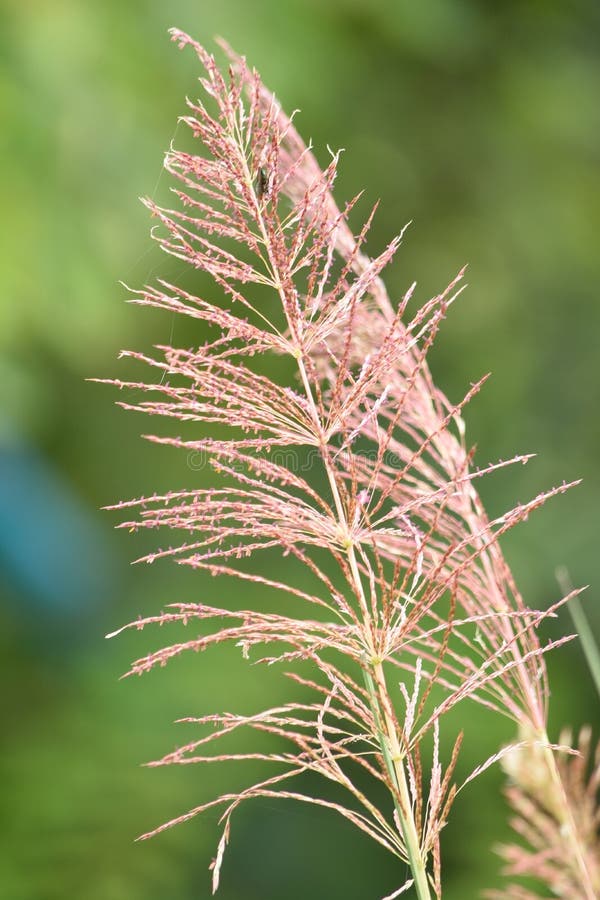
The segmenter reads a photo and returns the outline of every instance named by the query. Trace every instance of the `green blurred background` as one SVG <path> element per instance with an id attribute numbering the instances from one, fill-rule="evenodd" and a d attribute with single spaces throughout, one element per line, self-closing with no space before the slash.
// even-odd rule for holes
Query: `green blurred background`
<path id="1" fill-rule="evenodd" d="M 218 839 L 217 816 L 209 814 L 147 843 L 133 844 L 135 835 L 246 778 L 231 769 L 152 770 L 139 767 L 183 740 L 173 719 L 223 708 L 248 711 L 285 699 L 287 686 L 275 670 L 261 671 L 225 650 L 181 660 L 140 680 L 117 681 L 130 659 L 158 646 L 165 633 L 134 633 L 106 643 L 102 635 L 141 613 L 154 612 L 171 599 L 221 601 L 225 586 L 170 565 L 130 568 L 149 541 L 112 530 L 117 518 L 98 507 L 136 494 L 198 483 L 182 455 L 145 444 L 138 435 L 155 424 L 115 409 L 112 389 L 84 382 L 87 376 L 127 376 L 118 349 L 185 340 L 186 323 L 126 305 L 119 278 L 136 287 L 159 273 L 190 279 L 150 245 L 148 217 L 137 196 L 164 196 L 161 162 L 187 94 L 197 94 L 195 58 L 169 44 L 165 29 L 176 24 L 207 44 L 219 33 L 256 65 L 288 110 L 300 107 L 299 128 L 326 160 L 326 145 L 346 147 L 337 194 L 342 200 L 366 186 L 369 199 L 383 198 L 370 246 L 376 250 L 410 219 L 413 223 L 387 281 L 394 297 L 416 278 L 424 300 L 468 261 L 470 286 L 445 323 L 432 363 L 438 382 L 454 400 L 486 370 L 495 376 L 467 413 L 480 464 L 526 450 L 541 453 L 531 465 L 501 472 L 480 487 L 493 513 L 565 479 L 584 477 L 583 486 L 553 502 L 508 537 L 504 545 L 528 604 L 541 607 L 558 598 L 554 567 L 565 564 L 576 584 L 592 584 L 585 603 L 592 626 L 600 634 L 598 524 L 600 502 L 598 402 L 600 167 L 600 7 L 597 2 L 478 2 L 463 0 L 242 0 L 149 2 L 4 0 L 0 12 L 1 217 L 0 270 L 0 566 L 3 705 L 0 896 L 9 900 L 193 900 L 210 896 L 208 865 Z M 257 803 L 240 813 L 223 871 L 222 900 L 245 898 L 375 898 L 398 887 L 406 873 L 348 825 L 317 810 Z M 446 898 L 464 900 L 499 882 L 492 844 L 508 836 L 498 771 L 492 770 L 461 795 L 444 838 Z M 577 643 L 552 656 L 552 728 L 598 722 L 598 702 Z M 510 728 L 466 705 L 447 729 L 467 728 L 463 776 L 511 735 Z M 552 637 L 571 627 L 566 613 L 544 633 Z"/>

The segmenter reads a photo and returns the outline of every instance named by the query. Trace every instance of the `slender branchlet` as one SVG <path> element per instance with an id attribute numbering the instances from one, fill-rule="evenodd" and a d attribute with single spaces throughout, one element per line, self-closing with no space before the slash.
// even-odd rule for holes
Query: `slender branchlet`
<path id="1" fill-rule="evenodd" d="M 450 304 L 462 290 L 462 270 L 445 290 L 415 308 L 412 284 L 397 304 L 390 301 L 380 275 L 400 246 L 402 231 L 374 258 L 364 251 L 374 210 L 355 234 L 349 223 L 359 197 L 339 209 L 332 194 L 340 154 L 323 170 L 257 74 L 223 44 L 231 65 L 224 75 L 211 54 L 181 31 L 171 31 L 175 42 L 193 47 L 203 67 L 203 99 L 190 100 L 184 121 L 199 144 L 195 153 L 169 149 L 164 166 L 173 179 L 174 208 L 144 201 L 159 225 L 152 232 L 162 249 L 212 277 L 216 289 L 203 298 L 163 280 L 131 292 L 133 302 L 201 320 L 207 340 L 191 349 L 157 346 L 155 354 L 127 353 L 155 370 L 154 381 L 110 382 L 135 392 L 124 408 L 195 424 L 193 437 L 151 435 L 148 439 L 202 455 L 215 468 L 214 486 L 181 490 L 118 504 L 126 529 L 167 529 L 172 544 L 143 558 L 149 563 L 163 557 L 214 575 L 250 582 L 281 598 L 277 612 L 182 602 L 125 627 L 194 622 L 201 633 L 134 661 L 129 674 L 141 674 L 184 652 L 231 642 L 255 662 L 278 663 L 300 698 L 252 715 L 216 713 L 184 720 L 198 724 L 199 737 L 152 764 L 167 765 L 226 760 L 263 760 L 266 777 L 241 791 L 224 794 L 143 835 L 148 837 L 213 807 L 222 807 L 223 832 L 213 864 L 213 890 L 217 889 L 233 813 L 246 799 L 286 797 L 334 810 L 410 866 L 411 876 L 390 898 L 413 886 L 420 900 L 441 896 L 440 836 L 457 790 L 453 776 L 462 735 L 442 754 L 440 734 L 444 715 L 462 700 L 473 700 L 514 721 L 521 735 L 517 745 L 492 757 L 510 763 L 535 756 L 549 800 L 541 812 L 557 822 L 577 897 L 596 897 L 597 874 L 584 850 L 581 820 L 573 815 L 569 772 L 546 735 L 548 689 L 544 653 L 569 637 L 541 644 L 537 626 L 560 605 L 540 612 L 525 607 L 498 546 L 499 537 L 568 485 L 561 485 L 491 520 L 485 515 L 474 484 L 481 475 L 530 458 L 522 455 L 478 470 L 465 440 L 462 410 L 486 379 L 473 384 L 460 404 L 452 404 L 432 382 L 426 359 Z M 338 785 L 346 800 L 294 790 L 293 778 L 308 771 Z M 288 579 L 268 577 L 259 550 L 291 557 L 307 574 L 299 584 L 290 565 Z M 241 754 L 221 749 L 222 738 L 243 729 L 249 734 Z M 270 735 L 281 750 L 254 751 L 252 732 Z M 516 788 L 510 800 L 517 807 L 525 795 Z M 269 356 L 287 364 L 268 367 Z M 271 372 L 289 372 L 278 381 Z"/>

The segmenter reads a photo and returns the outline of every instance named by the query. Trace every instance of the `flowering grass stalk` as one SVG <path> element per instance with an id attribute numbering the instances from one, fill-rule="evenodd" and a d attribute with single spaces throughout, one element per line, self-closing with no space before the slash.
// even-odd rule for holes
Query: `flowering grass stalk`
<path id="1" fill-rule="evenodd" d="M 516 748 L 498 752 L 488 763 L 534 747 L 547 774 L 583 898 L 594 896 L 589 868 L 546 728 L 548 687 L 543 654 L 569 637 L 541 645 L 536 628 L 556 610 L 530 611 L 519 595 L 496 541 L 565 484 L 489 521 L 474 490 L 477 477 L 529 456 L 476 469 L 465 443 L 462 410 L 486 379 L 474 384 L 460 404 L 452 405 L 432 382 L 426 358 L 449 306 L 462 289 L 463 271 L 440 293 L 409 314 L 414 284 L 396 306 L 390 301 L 380 276 L 400 245 L 402 233 L 372 259 L 363 250 L 374 210 L 355 236 L 348 223 L 359 196 L 340 210 L 331 195 L 340 154 L 334 154 L 324 171 L 256 73 L 228 49 L 231 67 L 224 76 L 212 56 L 184 33 L 172 30 L 180 47 L 191 45 L 203 66 L 205 100 L 188 100 L 189 112 L 183 119 L 198 142 L 197 153 L 169 150 L 164 165 L 175 181 L 176 207 L 169 209 L 144 201 L 159 224 L 154 234 L 162 249 L 210 275 L 222 299 L 198 297 L 165 280 L 133 292 L 133 302 L 179 313 L 203 322 L 210 338 L 194 349 L 158 346 L 156 356 L 128 352 L 157 372 L 150 383 L 111 381 L 143 396 L 124 408 L 199 425 L 194 438 L 151 435 L 150 440 L 205 454 L 215 470 L 215 487 L 184 490 L 117 504 L 129 517 L 122 527 L 182 532 L 182 541 L 144 557 L 148 563 L 163 557 L 217 575 L 237 578 L 283 595 L 278 613 L 181 603 L 125 627 L 195 622 L 202 633 L 134 661 L 130 673 L 140 674 L 183 653 L 229 642 L 262 661 L 287 666 L 286 675 L 307 693 L 300 699 L 248 716 L 220 713 L 184 720 L 198 724 L 201 735 L 153 764 L 174 765 L 232 759 L 262 760 L 276 771 L 244 790 L 220 796 L 147 833 L 146 838 L 214 806 L 223 806 L 223 832 L 213 864 L 213 890 L 217 889 L 232 816 L 241 803 L 256 797 L 289 798 L 333 809 L 411 867 L 411 878 L 389 897 L 414 887 L 419 900 L 441 896 L 440 834 L 457 791 L 453 778 L 461 735 L 441 762 L 440 729 L 444 714 L 467 697 L 516 722 L 521 736 Z M 211 752 L 228 734 L 243 729 L 285 741 L 286 752 Z M 280 552 L 302 564 L 312 587 L 289 580 L 269 579 L 255 560 L 260 551 Z M 296 791 L 289 782 L 309 771 L 342 788 L 346 801 Z M 312 456 L 313 464 L 306 473 L 280 461 L 286 448 Z M 265 370 L 264 359 L 275 356 L 286 362 L 292 379 L 277 381 Z M 432 759 L 424 763 L 424 738 L 432 737 Z M 304 614 L 286 612 L 302 604 Z"/>

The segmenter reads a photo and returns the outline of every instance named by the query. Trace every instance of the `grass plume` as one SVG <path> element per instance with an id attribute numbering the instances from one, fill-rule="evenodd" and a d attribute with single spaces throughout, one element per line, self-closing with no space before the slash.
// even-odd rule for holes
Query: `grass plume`
<path id="1" fill-rule="evenodd" d="M 475 490 L 479 477 L 530 457 L 520 456 L 477 470 L 465 438 L 462 410 L 486 380 L 475 383 L 461 402 L 453 405 L 433 383 L 426 359 L 450 305 L 462 290 L 463 270 L 446 288 L 414 309 L 412 284 L 397 304 L 390 300 L 381 277 L 402 242 L 402 231 L 373 258 L 364 249 L 375 209 L 355 235 L 349 222 L 359 196 L 339 209 L 332 195 L 340 154 L 323 169 L 258 75 L 224 45 L 231 64 L 224 74 L 211 54 L 181 31 L 172 30 L 173 40 L 194 50 L 203 68 L 203 99 L 190 100 L 184 121 L 199 145 L 195 154 L 171 148 L 164 159 L 176 199 L 172 209 L 144 201 L 158 224 L 152 233 L 163 250 L 211 276 L 220 299 L 199 297 L 163 280 L 132 292 L 132 302 L 175 312 L 204 322 L 209 338 L 194 348 L 157 347 L 154 356 L 131 350 L 127 355 L 151 368 L 155 380 L 110 382 L 135 393 L 125 409 L 199 425 L 197 438 L 150 435 L 148 439 L 205 455 L 215 470 L 215 487 L 175 491 L 118 504 L 126 528 L 167 531 L 170 545 L 145 557 L 147 563 L 163 558 L 218 576 L 250 581 L 282 596 L 279 612 L 180 603 L 125 627 L 195 622 L 202 634 L 135 660 L 129 673 L 141 674 L 183 653 L 230 642 L 263 662 L 277 665 L 314 699 L 291 702 L 247 716 L 221 712 L 195 718 L 200 737 L 158 759 L 153 765 L 178 765 L 231 759 L 264 761 L 266 777 L 239 792 L 223 794 L 142 836 L 150 836 L 215 806 L 222 808 L 222 835 L 211 870 L 216 891 L 234 812 L 248 799 L 281 797 L 333 809 L 410 867 L 411 876 L 390 898 L 412 887 L 420 900 L 442 896 L 440 836 L 458 789 L 453 776 L 462 736 L 448 743 L 442 732 L 446 712 L 468 698 L 514 721 L 520 736 L 516 748 L 498 752 L 491 761 L 536 747 L 577 882 L 588 900 L 596 885 L 564 785 L 566 771 L 546 735 L 548 687 L 544 653 L 570 637 L 541 644 L 537 628 L 560 604 L 543 611 L 526 608 L 498 545 L 499 537 L 568 485 L 562 484 L 490 520 Z M 290 581 L 267 578 L 257 561 L 261 551 L 276 551 L 295 559 L 310 573 L 312 588 Z M 294 778 L 308 771 L 338 785 L 345 800 L 304 793 L 294 788 Z M 286 752 L 254 752 L 251 733 L 269 734 L 286 742 Z M 248 751 L 232 755 L 219 747 L 228 734 L 248 731 Z M 279 381 L 264 371 L 264 358 L 284 358 L 294 378 Z M 314 465 L 306 471 L 293 464 L 297 453 L 310 453 Z M 304 607 L 304 614 L 289 614 L 286 594 Z M 426 762 L 423 741 L 428 737 L 433 751 Z"/>

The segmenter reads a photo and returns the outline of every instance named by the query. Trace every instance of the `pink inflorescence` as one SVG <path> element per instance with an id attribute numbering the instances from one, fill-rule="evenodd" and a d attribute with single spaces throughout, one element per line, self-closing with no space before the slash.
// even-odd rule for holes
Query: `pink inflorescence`
<path id="1" fill-rule="evenodd" d="M 118 504 L 128 529 L 166 530 L 174 543 L 145 557 L 147 563 L 167 556 L 193 568 L 254 583 L 305 604 L 306 615 L 266 612 L 176 603 L 161 614 L 131 623 L 133 628 L 177 622 L 202 624 L 201 635 L 154 652 L 133 663 L 130 673 L 142 673 L 184 652 L 231 641 L 254 659 L 289 665 L 289 676 L 313 701 L 290 702 L 249 716 L 217 714 L 194 719 L 204 734 L 152 765 L 246 759 L 275 763 L 275 773 L 239 793 L 225 794 L 152 831 L 151 835 L 217 804 L 223 807 L 224 831 L 213 866 L 213 884 L 216 889 L 233 811 L 251 797 L 288 797 L 332 808 L 412 866 L 417 886 L 419 864 L 431 891 L 441 895 L 439 837 L 456 790 L 451 780 L 460 738 L 442 768 L 439 745 L 440 717 L 467 697 L 513 719 L 523 733 L 544 734 L 548 692 L 544 652 L 535 629 L 554 610 L 534 611 L 525 607 L 498 546 L 498 537 L 567 485 L 559 486 L 490 521 L 475 490 L 475 479 L 527 456 L 475 469 L 464 439 L 463 408 L 486 380 L 474 383 L 461 403 L 452 404 L 432 382 L 426 358 L 451 303 L 462 289 L 462 270 L 446 289 L 409 314 L 414 284 L 396 306 L 388 297 L 380 275 L 400 245 L 401 234 L 372 259 L 363 250 L 374 210 L 356 236 L 348 223 L 359 196 L 340 210 L 331 196 L 340 154 L 323 170 L 257 74 L 227 48 L 231 67 L 224 76 L 212 56 L 184 33 L 173 30 L 173 40 L 194 49 L 203 67 L 205 100 L 190 100 L 184 122 L 198 141 L 198 154 L 170 149 L 165 161 L 177 203 L 172 210 L 144 201 L 158 224 L 152 233 L 162 249 L 212 277 L 223 298 L 217 303 L 163 280 L 132 292 L 133 302 L 179 313 L 201 321 L 209 338 L 195 348 L 156 347 L 156 354 L 128 353 L 156 371 L 155 381 L 112 383 L 136 392 L 125 408 L 194 424 L 195 437 L 150 435 L 149 439 L 201 454 L 215 469 L 214 487 L 177 491 Z M 219 753 L 220 738 L 242 728 L 284 738 L 286 752 Z M 292 580 L 267 578 L 257 559 L 261 549 L 294 557 L 311 576 L 301 587 Z M 289 789 L 290 779 L 309 770 L 344 787 L 348 802 L 335 802 Z M 388 788 L 394 803 L 383 805 L 352 780 L 356 768 Z M 287 360 L 291 380 L 275 380 L 261 364 L 268 355 Z M 433 759 L 426 776 L 420 750 L 424 735 L 433 733 Z"/>

